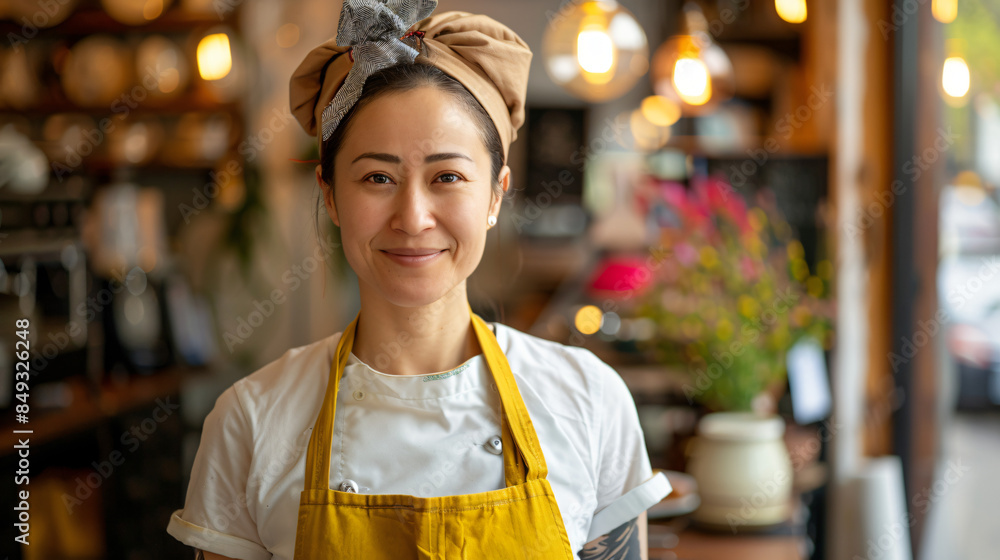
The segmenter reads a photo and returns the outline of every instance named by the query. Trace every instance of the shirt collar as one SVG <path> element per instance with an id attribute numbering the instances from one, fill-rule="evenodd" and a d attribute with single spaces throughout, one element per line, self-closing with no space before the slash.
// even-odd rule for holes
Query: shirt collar
<path id="1" fill-rule="evenodd" d="M 408 400 L 438 399 L 470 391 L 476 391 L 494 382 L 482 352 L 467 360 L 455 368 L 449 370 L 419 375 L 396 375 L 384 373 L 361 361 L 351 351 L 342 377 L 339 392 L 348 398 L 357 391 Z M 503 324 L 486 322 L 494 331 L 501 348 L 506 351 L 506 334 Z M 333 336 L 328 347 L 329 359 L 328 363 L 332 363 L 333 355 L 340 336 Z"/>

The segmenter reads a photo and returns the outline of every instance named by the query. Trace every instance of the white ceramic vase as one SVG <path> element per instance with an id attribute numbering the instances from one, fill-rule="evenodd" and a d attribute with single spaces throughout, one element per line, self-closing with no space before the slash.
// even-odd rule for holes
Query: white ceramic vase
<path id="1" fill-rule="evenodd" d="M 700 523 L 736 530 L 743 528 L 760 528 L 782 523 L 789 518 L 792 486 L 792 465 L 783 437 L 785 426 L 783 419 L 776 415 L 762 416 L 752 413 L 723 412 L 706 415 L 698 424 L 698 436 L 695 440 L 688 461 L 688 471 L 697 481 L 702 505 L 694 512 L 694 519 Z"/>

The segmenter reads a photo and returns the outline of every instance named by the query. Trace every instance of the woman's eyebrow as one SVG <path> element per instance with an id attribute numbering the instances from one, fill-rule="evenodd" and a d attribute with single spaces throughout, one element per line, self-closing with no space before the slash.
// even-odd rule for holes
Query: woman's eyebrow
<path id="1" fill-rule="evenodd" d="M 402 161 L 399 157 L 391 154 L 368 152 L 360 155 L 354 159 L 351 163 L 355 163 L 360 160 L 366 158 L 389 163 L 398 164 Z M 472 158 L 464 154 L 458 153 L 439 153 L 426 156 L 423 163 L 432 163 L 445 160 L 458 158 L 474 162 Z"/>

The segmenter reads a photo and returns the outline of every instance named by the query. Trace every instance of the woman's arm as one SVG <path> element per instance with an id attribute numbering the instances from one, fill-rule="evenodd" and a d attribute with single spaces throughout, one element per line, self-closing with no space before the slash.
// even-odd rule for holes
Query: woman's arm
<path id="1" fill-rule="evenodd" d="M 648 560 L 647 537 L 647 521 L 646 514 L 644 510 L 637 518 L 622 524 L 607 534 L 601 536 L 586 544 L 578 555 L 583 560 Z"/>

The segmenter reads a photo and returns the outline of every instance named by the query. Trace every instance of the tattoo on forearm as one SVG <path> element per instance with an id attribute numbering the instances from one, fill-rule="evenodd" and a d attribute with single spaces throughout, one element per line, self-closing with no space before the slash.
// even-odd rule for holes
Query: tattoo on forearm
<path id="1" fill-rule="evenodd" d="M 582 560 L 640 560 L 640 548 L 637 519 L 634 519 L 623 524 L 606 534 L 585 545 L 578 555 Z"/>

